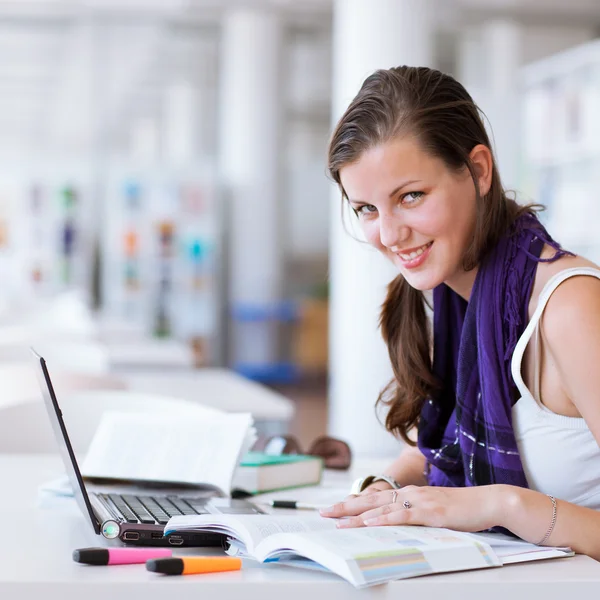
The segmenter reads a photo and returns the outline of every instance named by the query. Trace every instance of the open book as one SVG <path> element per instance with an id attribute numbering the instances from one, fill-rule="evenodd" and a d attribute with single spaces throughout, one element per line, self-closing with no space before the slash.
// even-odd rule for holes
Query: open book
<path id="1" fill-rule="evenodd" d="M 326 519 L 316 514 L 307 516 L 239 515 L 215 515 L 179 516 L 171 518 L 165 528 L 165 535 L 183 531 L 210 531 L 225 534 L 230 539 L 228 553 L 265 562 L 332 571 L 358 588 L 395 580 L 431 574 L 501 566 L 505 564 L 574 555 L 570 549 L 542 547 L 500 534 L 469 534 L 446 529 L 415 526 L 394 526 L 348 529 L 337 529 L 334 519 Z"/>
<path id="2" fill-rule="evenodd" d="M 102 479 L 184 484 L 212 489 L 222 495 L 230 495 L 233 477 L 241 458 L 255 442 L 256 436 L 252 416 L 248 413 L 227 413 L 195 405 L 190 403 L 190 407 L 172 412 L 132 413 L 106 410 L 101 419 L 81 468 L 83 476 L 89 479 Z"/>

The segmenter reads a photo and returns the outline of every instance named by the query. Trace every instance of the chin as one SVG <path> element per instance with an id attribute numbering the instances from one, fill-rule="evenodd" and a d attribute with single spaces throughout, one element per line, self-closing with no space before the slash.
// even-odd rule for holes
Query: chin
<path id="1" fill-rule="evenodd" d="M 415 289 L 421 291 L 428 291 L 432 290 L 439 285 L 444 282 L 444 278 L 437 276 L 433 273 L 424 272 L 420 273 L 412 273 L 405 270 L 401 270 L 401 273 L 409 285 Z"/>

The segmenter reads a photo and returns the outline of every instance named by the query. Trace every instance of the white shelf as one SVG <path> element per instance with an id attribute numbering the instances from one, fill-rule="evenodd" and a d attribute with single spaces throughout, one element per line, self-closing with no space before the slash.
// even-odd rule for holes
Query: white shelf
<path id="1" fill-rule="evenodd" d="M 529 65 L 521 71 L 524 132 L 524 145 L 521 188 L 526 189 L 527 199 L 545 204 L 548 209 L 544 219 L 552 236 L 566 248 L 582 254 L 592 260 L 600 259 L 600 204 L 598 197 L 600 180 L 600 40 L 596 40 Z"/>
<path id="2" fill-rule="evenodd" d="M 520 78 L 524 87 L 527 89 L 540 84 L 570 76 L 574 72 L 584 69 L 591 68 L 597 68 L 600 54 L 600 39 L 597 39 L 527 65 L 522 68 Z"/>

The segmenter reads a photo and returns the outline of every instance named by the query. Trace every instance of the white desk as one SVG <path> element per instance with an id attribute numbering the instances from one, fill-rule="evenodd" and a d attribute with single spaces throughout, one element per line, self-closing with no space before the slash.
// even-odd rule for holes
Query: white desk
<path id="1" fill-rule="evenodd" d="M 149 372 L 123 371 L 118 375 L 130 391 L 163 395 L 180 398 L 228 412 L 250 412 L 256 421 L 289 422 L 294 415 L 294 403 L 281 394 L 273 391 L 265 386 L 249 380 L 230 370 L 214 368 L 203 368 L 183 371 Z"/>
<path id="2" fill-rule="evenodd" d="M 170 369 L 189 369 L 194 367 L 194 355 L 191 347 L 187 344 L 178 340 L 170 339 L 159 339 L 148 336 L 143 337 L 135 337 L 124 340 L 105 340 L 104 345 L 107 350 L 112 371 L 118 373 L 125 369 L 137 368 L 142 369 L 147 368 Z"/>
<path id="3" fill-rule="evenodd" d="M 4 494 L 0 495 L 0 514 L 4 516 L 0 546 L 0 598 L 26 600 L 37 598 L 59 599 L 114 600 L 216 599 L 221 600 L 317 600 L 323 598 L 330 600 L 359 598 L 429 600 L 528 600 L 535 598 L 554 600 L 596 598 L 600 587 L 600 563 L 585 556 L 492 569 L 404 580 L 364 590 L 357 590 L 337 576 L 276 565 L 260 566 L 246 560 L 240 572 L 193 576 L 163 577 L 146 571 L 144 565 L 105 567 L 89 567 L 74 563 L 71 558 L 73 548 L 102 544 L 102 539 L 94 535 L 73 501 L 57 499 L 43 507 L 38 506 L 37 485 L 60 474 L 61 466 L 57 457 L 48 456 L 0 455 L 0 477 Z M 175 550 L 176 554 L 209 553 L 208 549 Z"/>
<path id="4" fill-rule="evenodd" d="M 99 341 L 107 348 L 111 369 L 118 372 L 122 369 L 141 368 L 166 368 L 171 369 L 190 368 L 194 367 L 194 354 L 190 345 L 183 341 L 171 338 L 157 338 L 150 335 L 140 323 L 110 316 L 102 313 L 96 313 L 94 317 L 94 323 Z"/>

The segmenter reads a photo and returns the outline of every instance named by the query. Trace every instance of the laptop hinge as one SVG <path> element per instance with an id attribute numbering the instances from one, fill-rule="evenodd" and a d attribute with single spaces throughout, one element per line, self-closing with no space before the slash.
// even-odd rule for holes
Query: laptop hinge
<path id="1" fill-rule="evenodd" d="M 93 506 L 94 510 L 99 518 L 100 524 L 108 520 L 114 520 L 120 523 L 124 522 L 124 518 L 113 511 L 109 505 L 99 496 L 93 493 L 89 494 L 90 501 Z"/>

